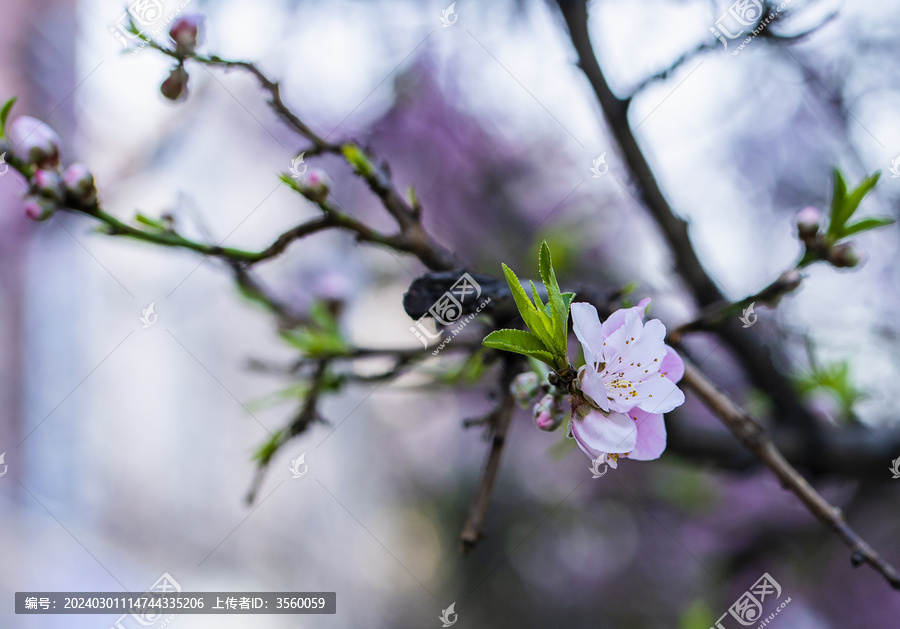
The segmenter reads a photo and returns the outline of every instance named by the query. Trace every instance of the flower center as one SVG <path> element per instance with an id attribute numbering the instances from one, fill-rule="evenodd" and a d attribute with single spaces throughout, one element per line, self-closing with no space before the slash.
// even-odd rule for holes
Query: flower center
<path id="1" fill-rule="evenodd" d="M 632 381 L 620 377 L 608 383 L 607 384 L 607 388 L 612 388 L 614 393 L 618 393 L 619 395 L 635 397 L 638 394 L 633 385 Z"/>

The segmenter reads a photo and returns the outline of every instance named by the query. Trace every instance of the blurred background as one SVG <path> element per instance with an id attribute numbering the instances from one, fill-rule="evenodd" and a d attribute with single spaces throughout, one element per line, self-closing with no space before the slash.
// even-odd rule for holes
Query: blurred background
<path id="1" fill-rule="evenodd" d="M 694 398 L 666 417 L 673 443 L 658 462 L 626 462 L 602 479 L 590 480 L 586 456 L 560 447 L 561 434 L 538 432 L 526 410 L 515 415 L 481 545 L 462 557 L 457 541 L 488 447 L 479 428 L 463 429 L 461 421 L 490 409 L 490 379 L 467 387 L 424 388 L 415 376 L 395 384 L 350 387 L 324 400 L 320 424 L 279 451 L 252 507 L 244 501 L 255 471 L 253 452 L 290 419 L 295 407 L 266 402 L 292 382 L 248 368 L 251 360 L 288 363 L 297 356 L 279 337 L 273 319 L 241 299 L 225 266 L 194 254 L 101 236 L 86 217 L 61 214 L 46 224 L 31 224 L 22 215 L 22 179 L 12 171 L 0 178 L 0 442 L 9 473 L 0 478 L 0 615 L 3 628 L 112 627 L 116 616 L 14 616 L 15 591 L 144 591 L 166 572 L 187 591 L 336 591 L 336 616 L 179 616 L 176 627 L 439 627 L 441 611 L 455 601 L 459 627 L 604 627 L 706 629 L 766 571 L 793 600 L 773 624 L 794 629 L 897 626 L 900 599 L 873 570 L 850 568 L 849 551 L 750 458 Z M 283 99 L 323 136 L 358 139 L 388 161 L 399 189 L 415 184 L 429 231 L 477 272 L 498 275 L 501 260 L 528 276 L 542 238 L 550 241 L 563 287 L 586 283 L 609 292 L 634 282 L 634 298 L 653 297 L 651 315 L 674 327 L 697 309 L 673 267 L 672 252 L 649 214 L 633 196 L 630 177 L 576 58 L 555 4 L 536 0 L 455 3 L 456 23 L 441 24 L 445 3 L 402 1 L 193 1 L 163 3 L 167 10 L 206 14 L 206 52 L 253 61 L 282 82 Z M 737 54 L 720 50 L 708 30 L 729 5 L 703 0 L 591 2 L 590 32 L 611 87 L 622 98 L 703 42 L 711 46 L 635 93 L 629 122 L 666 196 L 682 218 L 708 274 L 731 300 L 755 293 L 796 262 L 800 249 L 791 219 L 800 207 L 828 205 L 832 167 L 839 164 L 853 181 L 881 169 L 883 181 L 859 212 L 895 216 L 900 183 L 888 170 L 900 151 L 900 2 L 791 2 L 786 19 Z M 123 51 L 122 4 L 111 0 L 6 0 L 0 10 L 0 97 L 20 96 L 14 112 L 42 118 L 63 136 L 63 161 L 89 164 L 107 210 L 122 218 L 167 212 L 193 237 L 253 250 L 317 211 L 277 179 L 306 145 L 271 113 L 257 85 L 245 74 L 192 67 L 189 100 L 171 104 L 158 91 L 171 63 L 153 50 Z M 813 417 L 819 434 L 858 442 L 858 454 L 837 465 L 812 460 L 803 470 L 869 542 L 894 564 L 900 563 L 900 484 L 890 480 L 898 416 L 898 233 L 890 227 L 856 239 L 867 264 L 846 273 L 820 264 L 775 311 L 760 307 L 753 334 Z M 417 347 L 401 297 L 423 268 L 419 262 L 330 233 L 304 240 L 261 270 L 263 279 L 300 310 L 324 295 L 346 301 L 345 334 L 361 347 Z M 713 335 L 698 335 L 687 346 L 715 382 L 775 430 L 792 431 L 776 419 L 769 396 L 746 376 L 737 357 Z M 338 159 L 309 160 L 332 177 L 334 197 L 354 214 L 379 227 L 390 225 L 378 203 Z M 305 453 L 308 474 L 292 479 L 291 461 Z M 609 172 L 594 178 L 589 167 L 604 152 Z M 139 318 L 152 303 L 159 321 L 146 329 Z M 716 457 L 690 435 L 724 445 Z M 424 368 L 438 370 L 453 357 L 438 357 Z M 786 39 L 824 21 L 806 38 Z"/>

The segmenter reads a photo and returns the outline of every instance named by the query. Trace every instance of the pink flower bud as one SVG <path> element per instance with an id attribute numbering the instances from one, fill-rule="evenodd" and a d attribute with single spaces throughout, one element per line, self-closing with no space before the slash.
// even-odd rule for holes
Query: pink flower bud
<path id="1" fill-rule="evenodd" d="M 179 64 L 171 71 L 169 76 L 161 85 L 160 90 L 164 97 L 170 100 L 176 101 L 185 98 L 188 92 L 187 88 L 189 76 L 183 66 Z"/>
<path id="2" fill-rule="evenodd" d="M 307 175 L 302 187 L 302 194 L 312 201 L 317 203 L 325 200 L 328 196 L 331 185 L 330 179 L 324 171 L 317 169 L 311 169 Z"/>
<path id="3" fill-rule="evenodd" d="M 36 221 L 40 221 L 48 219 L 55 212 L 55 205 L 47 200 L 36 197 L 28 197 L 25 202 L 24 209 L 25 215 L 30 219 Z"/>
<path id="4" fill-rule="evenodd" d="M 27 116 L 20 116 L 10 125 L 9 136 L 15 147 L 15 153 L 24 162 L 35 165 L 41 168 L 56 168 L 59 163 L 59 146 L 61 142 L 59 137 L 54 130 L 40 120 Z"/>
<path id="5" fill-rule="evenodd" d="M 203 16 L 198 14 L 187 14 L 175 20 L 169 32 L 170 37 L 175 44 L 177 53 L 183 55 L 189 55 L 193 53 L 202 37 Z"/>
<path id="6" fill-rule="evenodd" d="M 559 399 L 550 394 L 546 394 L 535 406 L 533 410 L 533 417 L 538 428 L 545 431 L 552 431 L 559 427 L 566 418 L 566 414 L 563 410 Z"/>
<path id="7" fill-rule="evenodd" d="M 60 176 L 57 172 L 50 170 L 37 170 L 32 179 L 32 190 L 35 195 L 54 203 L 62 202 L 63 194 L 62 182 Z"/>
<path id="8" fill-rule="evenodd" d="M 68 195 L 81 204 L 90 205 L 96 202 L 96 190 L 93 176 L 87 168 L 87 167 L 79 163 L 72 163 L 64 172 L 62 178 L 65 191 Z"/>
<path id="9" fill-rule="evenodd" d="M 820 228 L 821 222 L 821 212 L 815 207 L 809 206 L 799 211 L 796 216 L 797 229 L 800 239 L 805 241 L 814 238 L 817 234 Z"/>

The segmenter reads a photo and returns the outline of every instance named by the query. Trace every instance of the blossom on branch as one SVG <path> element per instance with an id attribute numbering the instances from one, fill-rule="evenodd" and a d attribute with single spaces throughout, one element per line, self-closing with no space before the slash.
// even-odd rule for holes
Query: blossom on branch
<path id="1" fill-rule="evenodd" d="M 584 350 L 586 363 L 579 371 L 576 384 L 579 393 L 572 397 L 572 418 L 569 429 L 581 449 L 593 459 L 604 457 L 613 467 L 619 456 L 639 460 L 651 460 L 659 457 L 666 447 L 666 433 L 663 414 L 681 405 L 686 398 L 676 384 L 684 374 L 684 363 L 674 349 L 665 344 L 666 327 L 657 319 L 644 323 L 644 311 L 650 300 L 646 298 L 635 307 L 616 311 L 602 325 L 595 307 L 586 303 L 573 303 L 571 309 L 574 331 Z"/>

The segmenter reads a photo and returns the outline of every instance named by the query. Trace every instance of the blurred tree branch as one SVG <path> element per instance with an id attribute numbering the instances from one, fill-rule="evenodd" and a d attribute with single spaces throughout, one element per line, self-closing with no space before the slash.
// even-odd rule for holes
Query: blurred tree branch
<path id="1" fill-rule="evenodd" d="M 288 370 L 304 384 L 301 404 L 294 418 L 257 452 L 257 473 L 249 496 L 252 501 L 270 459 L 286 441 L 304 432 L 314 421 L 322 421 L 318 408 L 322 395 L 338 389 L 344 381 L 370 383 L 394 380 L 408 368 L 431 354 L 431 349 L 376 349 L 353 347 L 337 334 L 336 313 L 298 314 L 258 281 L 249 270 L 255 264 L 282 255 L 294 241 L 334 228 L 354 234 L 358 241 L 379 244 L 396 251 L 412 254 L 436 274 L 412 286 L 403 305 L 418 312 L 437 275 L 460 267 L 452 253 L 429 236 L 421 222 L 421 207 L 412 195 L 405 200 L 394 187 L 387 164 L 379 164 L 367 151 L 352 143 L 333 143 L 318 135 L 282 102 L 279 86 L 252 63 L 184 54 L 149 41 L 151 45 L 178 62 L 180 68 L 188 58 L 205 66 L 244 70 L 254 76 L 268 94 L 271 107 L 293 129 L 312 143 L 311 155 L 329 153 L 342 156 L 395 220 L 399 231 L 391 236 L 380 233 L 328 203 L 328 190 L 312 190 L 284 176 L 283 181 L 318 206 L 323 216 L 286 231 L 264 250 L 254 252 L 193 241 L 177 233 L 172 226 L 138 215 L 142 228 L 127 224 L 103 210 L 98 202 L 66 197 L 59 205 L 100 221 L 110 235 L 129 237 L 164 246 L 184 248 L 228 262 L 242 291 L 277 315 L 282 332 L 318 326 L 324 344 L 308 351 Z M 796 279 L 784 276 L 758 294 L 731 305 L 702 266 L 692 246 L 685 221 L 677 217 L 661 191 L 629 125 L 628 111 L 631 100 L 614 96 L 593 53 L 587 29 L 586 0 L 556 0 L 564 16 L 581 65 L 596 94 L 611 129 L 622 150 L 644 202 L 670 243 L 678 270 L 702 311 L 696 320 L 675 330 L 676 337 L 694 329 L 715 329 L 729 343 L 762 388 L 771 394 L 785 416 L 797 418 L 799 425 L 810 428 L 813 420 L 795 398 L 789 384 L 773 367 L 769 358 L 753 359 L 763 348 L 746 334 L 735 335 L 722 321 L 749 299 L 772 300 L 796 288 Z M 761 426 L 711 383 L 701 371 L 688 362 L 683 381 L 744 445 L 794 493 L 812 514 L 834 530 L 851 549 L 853 564 L 868 563 L 884 576 L 893 587 L 900 588 L 900 575 L 846 524 L 840 510 L 827 503 L 785 459 Z M 487 424 L 492 443 L 460 538 L 464 549 L 471 549 L 481 537 L 485 517 L 514 408 L 510 385 L 523 363 L 518 358 L 503 356 L 496 407 L 478 424 Z M 334 365 L 376 357 L 393 359 L 390 369 L 373 375 L 333 372 Z M 802 452 L 815 470 L 823 453 L 812 445 L 828 453 L 820 435 Z M 12 156 L 8 162 L 34 186 L 35 169 Z M 480 359 L 481 345 L 459 342 L 447 348 Z M 509 296 L 497 294 L 498 300 Z"/>
<path id="2" fill-rule="evenodd" d="M 596 57 L 588 30 L 587 0 L 557 0 L 578 58 L 578 63 L 597 97 L 608 126 L 621 150 L 644 205 L 655 219 L 668 243 L 674 257 L 676 268 L 700 308 L 729 302 L 703 267 L 693 247 L 686 222 L 678 217 L 663 193 L 649 164 L 640 147 L 628 120 L 631 98 L 621 99 L 614 94 Z M 753 336 L 743 333 L 734 320 L 720 321 L 714 330 L 737 356 L 755 386 L 768 393 L 778 411 L 777 417 L 781 422 L 796 424 L 806 430 L 811 460 L 820 465 L 827 457 L 815 419 L 799 401 L 786 377 L 777 369 L 771 355 L 774 350 L 766 346 Z"/>

